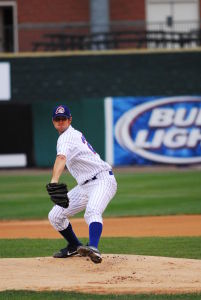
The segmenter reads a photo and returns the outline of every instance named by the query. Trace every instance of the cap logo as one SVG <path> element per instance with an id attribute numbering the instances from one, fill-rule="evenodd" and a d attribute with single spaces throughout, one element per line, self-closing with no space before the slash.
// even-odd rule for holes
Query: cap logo
<path id="1" fill-rule="evenodd" d="M 65 113 L 65 111 L 64 107 L 60 106 L 56 109 L 55 115 L 56 114 L 61 114 Z"/>

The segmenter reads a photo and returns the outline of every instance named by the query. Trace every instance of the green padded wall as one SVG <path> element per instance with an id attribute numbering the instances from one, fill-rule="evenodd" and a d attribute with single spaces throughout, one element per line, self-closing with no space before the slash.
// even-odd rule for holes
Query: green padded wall
<path id="1" fill-rule="evenodd" d="M 200 77 L 201 73 L 201 51 L 195 51 L 190 51 L 178 52 L 173 51 L 157 53 L 152 52 L 123 54 L 103 55 L 78 55 L 64 56 L 33 57 L 0 58 L 0 61 L 10 61 L 12 74 L 12 101 L 17 102 L 34 102 L 39 101 L 43 102 L 67 99 L 76 101 L 88 98 L 98 98 L 108 96 L 131 96 L 160 95 L 191 94 L 201 93 Z"/>

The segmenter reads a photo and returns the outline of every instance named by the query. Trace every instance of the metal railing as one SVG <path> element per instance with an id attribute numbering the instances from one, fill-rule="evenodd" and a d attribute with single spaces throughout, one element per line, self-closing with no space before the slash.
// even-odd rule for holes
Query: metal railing
<path id="1" fill-rule="evenodd" d="M 0 42 L 0 52 L 12 52 L 16 51 L 13 45 L 17 42 L 19 45 L 19 51 L 48 51 L 83 50 L 123 49 L 136 48 L 186 48 L 199 47 L 201 44 L 201 23 L 191 21 L 187 22 L 174 22 L 171 27 L 163 22 L 153 23 L 147 23 L 143 21 L 123 21 L 121 22 L 111 22 L 109 32 L 104 32 L 104 31 L 93 33 L 90 32 L 90 24 L 82 22 L 78 23 L 27 23 L 19 24 L 17 28 L 6 28 L 7 32 L 4 37 Z"/>
<path id="2" fill-rule="evenodd" d="M 94 34 L 71 34 L 53 33 L 45 34 L 42 40 L 33 43 L 32 51 L 55 51 L 62 50 L 60 51 L 69 50 L 93 50 L 112 49 L 135 48 L 176 48 L 193 47 L 197 47 L 201 45 L 201 30 L 188 32 L 156 31 L 151 30 L 147 31 L 141 30 L 143 31 L 131 31 L 109 32 L 102 32 Z"/>

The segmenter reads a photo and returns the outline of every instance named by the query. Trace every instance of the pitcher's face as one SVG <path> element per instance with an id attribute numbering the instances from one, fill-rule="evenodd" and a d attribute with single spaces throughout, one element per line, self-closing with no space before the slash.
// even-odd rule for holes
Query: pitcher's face
<path id="1" fill-rule="evenodd" d="M 60 134 L 61 134 L 65 131 L 67 130 L 67 129 L 70 125 L 72 121 L 72 117 L 70 118 L 65 117 L 61 116 L 57 116 L 59 117 L 54 118 L 52 121 L 55 128 L 58 132 Z"/>

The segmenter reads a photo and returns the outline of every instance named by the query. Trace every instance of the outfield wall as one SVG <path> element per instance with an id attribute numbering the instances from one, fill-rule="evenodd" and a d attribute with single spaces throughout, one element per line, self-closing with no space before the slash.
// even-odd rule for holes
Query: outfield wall
<path id="1" fill-rule="evenodd" d="M 68 104 L 73 113 L 73 125 L 82 131 L 98 153 L 105 159 L 105 134 L 106 130 L 104 122 L 104 98 L 110 96 L 114 97 L 139 96 L 162 96 L 201 95 L 200 79 L 201 75 L 201 50 L 197 50 L 183 51 L 174 50 L 169 51 L 128 51 L 108 52 L 52 53 L 36 54 L 4 55 L 0 56 L 0 70 L 2 63 L 8 63 L 10 70 L 10 79 L 5 83 L 0 82 L 0 95 L 1 129 L 0 133 L 5 142 L 1 143 L 0 154 L 11 153 L 24 153 L 28 156 L 27 164 L 42 167 L 50 166 L 55 156 L 55 145 L 57 136 L 50 122 L 52 108 L 55 104 L 62 103 Z M 5 127 L 7 116 L 12 110 L 12 121 Z M 23 116 L 15 110 L 15 106 L 26 109 Z M 20 143 L 18 135 L 22 136 L 24 131 L 26 134 Z M 13 132 L 11 127 L 16 128 Z"/>

